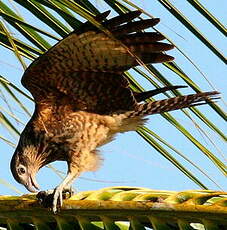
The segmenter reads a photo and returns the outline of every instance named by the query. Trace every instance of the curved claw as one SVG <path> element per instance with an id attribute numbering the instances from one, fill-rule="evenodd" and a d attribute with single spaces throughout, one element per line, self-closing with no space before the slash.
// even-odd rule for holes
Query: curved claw
<path id="1" fill-rule="evenodd" d="M 72 188 L 72 187 L 67 188 L 63 188 L 60 186 L 58 187 L 56 187 L 53 193 L 53 197 L 52 208 L 53 212 L 56 213 L 58 208 L 61 208 L 63 204 L 63 199 L 64 199 L 71 197 L 74 193 L 73 189 Z M 67 195 L 64 193 L 68 193 L 69 195 L 67 198 Z"/>
<path id="2" fill-rule="evenodd" d="M 36 195 L 37 198 L 40 202 L 40 204 L 47 208 L 51 208 L 54 213 L 56 213 L 57 212 L 59 208 L 61 208 L 63 204 L 63 200 L 71 197 L 74 193 L 72 187 L 64 188 L 63 189 L 60 185 L 53 190 L 41 191 Z"/>

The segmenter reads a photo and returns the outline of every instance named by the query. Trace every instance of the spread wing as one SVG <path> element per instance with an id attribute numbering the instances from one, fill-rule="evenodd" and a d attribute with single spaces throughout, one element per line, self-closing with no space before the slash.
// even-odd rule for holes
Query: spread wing
<path id="1" fill-rule="evenodd" d="M 113 37 L 109 36 L 88 22 L 82 25 L 80 29 L 74 31 L 33 62 L 25 72 L 22 78 L 22 83 L 31 93 L 35 100 L 36 104 L 44 103 L 53 104 L 63 103 L 73 103 L 76 109 L 103 114 L 108 114 L 123 110 L 124 111 L 134 108 L 136 101 L 131 90 L 129 89 L 127 79 L 123 76 L 123 72 L 134 66 L 138 65 L 136 56 L 145 63 L 159 63 L 173 60 L 174 58 L 162 52 L 172 49 L 172 45 L 161 42 L 166 37 L 156 32 L 141 32 L 141 30 L 154 26 L 159 22 L 159 19 L 152 19 L 133 21 L 132 20 L 140 15 L 140 12 L 136 11 L 120 16 L 105 21 L 106 13 L 99 15 L 96 19 L 106 28 L 110 31 Z"/>

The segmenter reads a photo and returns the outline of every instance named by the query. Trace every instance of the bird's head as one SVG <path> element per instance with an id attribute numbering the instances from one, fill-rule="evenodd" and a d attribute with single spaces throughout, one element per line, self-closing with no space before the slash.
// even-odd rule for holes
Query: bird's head
<path id="1" fill-rule="evenodd" d="M 11 163 L 11 171 L 16 181 L 25 186 L 28 191 L 32 192 L 36 192 L 36 190 L 39 190 L 39 186 L 36 180 L 36 175 L 40 167 L 41 168 L 42 167 L 39 162 L 37 156 L 36 152 L 36 148 L 33 146 L 28 146 L 23 149 L 19 150 L 19 148 L 17 148 L 12 158 Z"/>

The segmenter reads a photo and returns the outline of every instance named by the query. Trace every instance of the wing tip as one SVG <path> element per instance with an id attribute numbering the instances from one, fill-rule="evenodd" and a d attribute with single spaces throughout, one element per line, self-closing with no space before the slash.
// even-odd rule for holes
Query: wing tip
<path id="1" fill-rule="evenodd" d="M 133 10 L 135 11 L 131 11 L 127 13 L 129 15 L 133 17 L 134 18 L 138 17 L 143 13 L 139 10 Z"/>
<path id="2" fill-rule="evenodd" d="M 112 10 L 106 10 L 108 11 L 104 11 L 104 12 L 99 14 L 94 17 L 95 19 L 96 20 L 100 22 L 101 22 L 105 19 L 107 18 L 111 11 Z"/>

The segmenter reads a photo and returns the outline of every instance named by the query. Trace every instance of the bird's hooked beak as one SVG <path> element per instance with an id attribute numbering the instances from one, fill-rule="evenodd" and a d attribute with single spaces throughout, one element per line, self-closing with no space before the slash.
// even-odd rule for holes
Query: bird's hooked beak
<path id="1" fill-rule="evenodd" d="M 35 174 L 31 174 L 28 179 L 26 184 L 23 185 L 28 189 L 26 190 L 29 190 L 31 192 L 38 192 L 36 191 L 40 189 L 40 188 L 36 180 Z"/>

